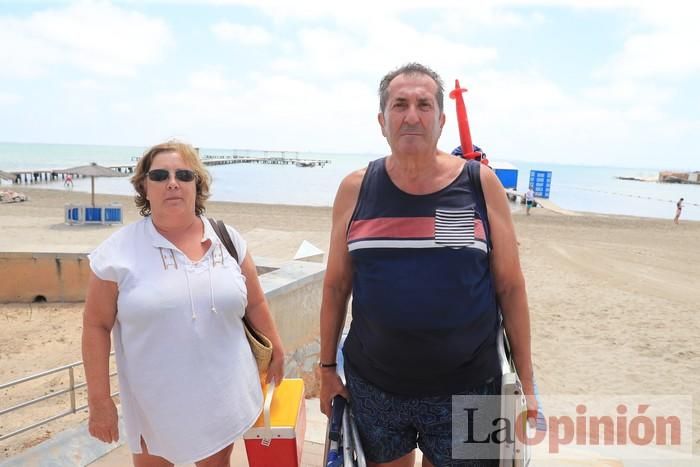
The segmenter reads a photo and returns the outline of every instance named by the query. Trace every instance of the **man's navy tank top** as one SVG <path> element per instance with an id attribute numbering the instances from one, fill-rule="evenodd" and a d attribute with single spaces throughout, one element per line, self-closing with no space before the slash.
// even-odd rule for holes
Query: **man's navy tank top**
<path id="1" fill-rule="evenodd" d="M 489 265 L 490 244 L 488 222 L 482 193 L 471 186 L 466 163 L 458 178 L 444 188 L 429 195 L 413 195 L 402 191 L 390 180 L 383 157 L 370 163 L 363 179 L 358 200 L 348 228 L 347 241 L 353 265 L 352 324 L 343 349 L 345 359 L 360 376 L 387 392 L 415 396 L 449 395 L 480 385 L 500 372 L 496 343 L 499 316 Z"/>

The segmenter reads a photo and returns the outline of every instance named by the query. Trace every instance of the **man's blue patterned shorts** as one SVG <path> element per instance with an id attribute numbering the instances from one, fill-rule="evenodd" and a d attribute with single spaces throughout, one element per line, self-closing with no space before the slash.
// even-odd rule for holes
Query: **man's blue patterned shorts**
<path id="1" fill-rule="evenodd" d="M 452 459 L 452 395 L 423 397 L 415 397 L 392 394 L 383 391 L 362 378 L 346 363 L 345 372 L 347 387 L 350 394 L 350 402 L 367 460 L 376 463 L 389 462 L 397 459 L 411 452 L 418 446 L 426 458 L 437 467 L 498 467 L 499 463 L 498 459 L 482 460 Z M 480 386 L 457 394 L 462 395 L 498 395 L 501 391 L 501 377 L 495 377 Z"/>

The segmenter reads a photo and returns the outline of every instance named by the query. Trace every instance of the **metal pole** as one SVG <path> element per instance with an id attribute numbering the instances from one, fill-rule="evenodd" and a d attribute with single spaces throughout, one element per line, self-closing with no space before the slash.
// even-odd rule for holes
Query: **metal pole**
<path id="1" fill-rule="evenodd" d="M 91 177 L 91 185 L 92 191 L 91 189 L 92 198 L 91 196 L 92 203 L 92 207 L 95 207 L 95 188 L 94 184 L 95 176 Z"/>
<path id="2" fill-rule="evenodd" d="M 69 370 L 69 379 L 70 397 L 71 407 L 72 413 L 75 413 L 76 406 L 75 387 L 74 367 L 70 367 Z"/>

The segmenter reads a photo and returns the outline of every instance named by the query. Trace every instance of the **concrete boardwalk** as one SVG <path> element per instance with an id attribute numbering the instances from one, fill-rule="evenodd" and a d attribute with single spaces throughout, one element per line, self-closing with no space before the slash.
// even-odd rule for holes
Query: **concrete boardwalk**
<path id="1" fill-rule="evenodd" d="M 90 466 L 107 467 L 122 467 L 132 465 L 132 457 L 127 445 L 123 445 L 103 457 L 90 464 Z M 324 445 L 307 440 L 305 441 L 302 456 L 302 467 L 322 467 Z M 244 443 L 239 441 L 234 444 L 234 450 L 229 464 L 233 467 L 248 467 L 249 465 L 246 455 Z"/>

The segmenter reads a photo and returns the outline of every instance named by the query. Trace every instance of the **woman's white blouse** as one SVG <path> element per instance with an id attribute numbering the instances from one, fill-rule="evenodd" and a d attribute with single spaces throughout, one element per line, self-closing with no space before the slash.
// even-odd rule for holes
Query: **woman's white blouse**
<path id="1" fill-rule="evenodd" d="M 211 240 L 211 248 L 199 261 L 193 262 L 156 230 L 150 217 L 116 231 L 89 255 L 91 269 L 99 279 L 118 283 L 117 315 L 113 331 L 113 344 L 117 360 L 120 396 L 128 443 L 133 453 L 141 453 L 140 438 L 144 439 L 150 453 L 164 457 L 174 463 L 191 463 L 214 454 L 241 436 L 255 421 L 261 412 L 262 394 L 256 364 L 244 334 L 242 319 L 247 303 L 246 284 L 239 265 L 229 254 L 206 219 L 201 217 L 204 227 L 203 241 Z M 237 231 L 227 226 L 241 263 L 246 256 L 246 243 Z"/>

